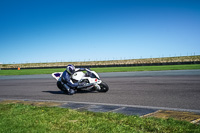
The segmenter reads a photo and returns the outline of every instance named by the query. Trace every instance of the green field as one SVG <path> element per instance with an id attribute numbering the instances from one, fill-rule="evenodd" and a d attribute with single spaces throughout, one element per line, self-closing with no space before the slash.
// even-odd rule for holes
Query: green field
<path id="1" fill-rule="evenodd" d="M 41 107 L 29 105 L 17 104 L 0 104 L 0 133 L 8 133 L 35 132 L 39 133 L 50 132 L 58 132 L 95 133 L 103 133 L 107 132 L 112 133 L 121 132 L 119 133 L 148 132 L 157 132 L 164 133 L 181 132 L 179 133 L 186 132 L 200 132 L 200 125 L 192 124 L 188 122 L 184 121 L 178 121 L 171 118 L 169 119 L 160 119 L 151 117 L 147 118 L 142 118 L 138 116 L 128 116 L 120 114 L 114 113 L 103 113 L 85 112 L 81 112 L 74 110 L 56 107 Z"/>
<path id="2" fill-rule="evenodd" d="M 67 66 L 68 64 L 72 64 L 76 66 L 89 66 L 106 65 L 126 65 L 133 64 L 137 65 L 144 64 L 161 63 L 175 63 L 192 62 L 199 62 L 200 60 L 200 55 L 195 55 L 197 56 L 183 56 L 171 57 L 153 58 L 134 59 L 116 60 L 98 61 L 87 61 L 69 62 L 58 62 L 40 63 L 30 63 L 12 64 L 0 64 L 0 68 L 18 68 L 18 67 L 22 68 L 39 67 L 52 67 L 63 66 Z"/>
<path id="3" fill-rule="evenodd" d="M 142 66 L 124 67 L 113 67 L 95 68 L 91 68 L 91 70 L 93 70 L 99 73 L 106 72 L 121 72 L 138 71 L 154 71 L 171 70 L 183 70 L 196 69 L 200 69 L 200 64 L 193 64 L 189 65 L 171 65 L 153 66 Z M 30 69 L 12 70 L 0 70 L 0 75 L 25 75 L 42 74 L 50 74 L 54 72 L 61 72 L 65 70 L 64 68 L 61 68 L 57 69 Z"/>

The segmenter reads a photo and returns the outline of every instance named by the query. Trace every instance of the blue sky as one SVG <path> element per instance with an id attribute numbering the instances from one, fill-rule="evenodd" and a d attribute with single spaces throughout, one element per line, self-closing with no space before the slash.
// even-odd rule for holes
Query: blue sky
<path id="1" fill-rule="evenodd" d="M 187 55 L 200 55 L 200 0 L 0 0 L 0 63 L 6 64 L 15 63 L 55 62 L 68 61 L 108 60 L 119 59 L 161 57 Z"/>

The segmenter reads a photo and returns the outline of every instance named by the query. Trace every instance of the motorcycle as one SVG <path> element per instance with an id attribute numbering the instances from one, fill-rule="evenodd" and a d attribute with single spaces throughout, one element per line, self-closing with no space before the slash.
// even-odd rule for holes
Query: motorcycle
<path id="1" fill-rule="evenodd" d="M 70 82 L 73 83 L 78 83 L 85 84 L 77 87 L 73 89 L 76 91 L 85 90 L 91 91 L 106 92 L 109 90 L 109 86 L 104 82 L 100 79 L 99 75 L 94 71 L 89 70 L 91 69 L 86 69 L 86 73 L 82 72 L 84 71 L 79 71 L 79 68 L 78 68 L 74 71 L 76 71 L 72 76 Z M 56 73 L 52 73 L 52 77 L 58 81 L 61 81 L 61 77 L 63 72 L 54 72 Z M 63 83 L 61 82 L 57 82 L 57 85 L 60 90 L 67 93 L 63 86 Z"/>

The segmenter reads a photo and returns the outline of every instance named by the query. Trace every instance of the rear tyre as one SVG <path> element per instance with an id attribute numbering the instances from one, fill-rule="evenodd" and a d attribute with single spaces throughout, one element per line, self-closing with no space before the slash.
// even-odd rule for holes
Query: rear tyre
<path id="1" fill-rule="evenodd" d="M 104 82 L 103 81 L 100 85 L 101 89 L 97 91 L 102 92 L 107 92 L 109 89 L 108 85 Z"/>

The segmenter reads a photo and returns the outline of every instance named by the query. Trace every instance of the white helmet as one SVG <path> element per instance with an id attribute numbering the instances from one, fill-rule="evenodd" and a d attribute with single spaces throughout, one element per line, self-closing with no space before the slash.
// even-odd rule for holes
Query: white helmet
<path id="1" fill-rule="evenodd" d="M 70 64 L 69 64 L 66 69 L 67 72 L 72 75 L 73 74 L 75 73 L 75 69 L 74 65 Z"/>

